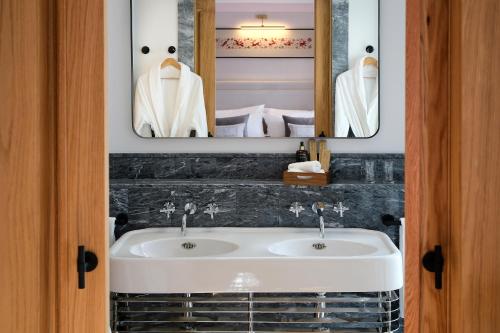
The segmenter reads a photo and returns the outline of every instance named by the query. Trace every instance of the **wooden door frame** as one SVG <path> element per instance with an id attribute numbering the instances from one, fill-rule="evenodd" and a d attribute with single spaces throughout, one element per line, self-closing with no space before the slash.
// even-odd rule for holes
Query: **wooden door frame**
<path id="1" fill-rule="evenodd" d="M 104 220 L 107 214 L 107 155 L 105 150 L 92 148 L 107 141 L 103 115 L 105 109 L 104 10 L 102 1 L 88 0 L 83 3 L 66 0 L 59 0 L 57 4 L 57 133 L 57 183 L 59 195 L 57 199 L 57 225 L 58 263 L 53 272 L 58 278 L 58 290 L 55 294 L 58 300 L 58 332 L 75 332 L 70 314 L 79 311 L 97 313 L 95 332 L 104 331 L 108 321 L 106 308 L 90 309 L 73 305 L 83 296 L 75 289 L 76 276 L 74 264 L 77 243 L 84 242 L 96 247 L 95 251 L 104 253 L 102 262 L 107 262 L 107 249 L 101 246 L 106 243 L 107 227 L 95 234 L 79 235 L 82 231 L 74 228 L 74 224 L 87 225 L 88 218 Z M 449 94 L 449 34 L 450 10 L 448 1 L 416 0 L 407 0 L 406 79 L 406 117 L 405 210 L 407 234 L 405 272 L 406 332 L 413 333 L 428 331 L 437 332 L 446 331 L 447 327 L 431 320 L 439 316 L 427 316 L 433 311 L 438 311 L 448 318 L 446 306 L 446 279 L 443 291 L 435 291 L 432 287 L 432 275 L 422 271 L 420 262 L 423 252 L 432 248 L 438 236 L 446 254 L 449 219 L 450 152 L 449 119 L 450 115 Z M 103 297 L 107 301 L 107 268 L 102 265 L 100 269 L 89 276 L 88 286 L 99 285 L 99 281 L 105 281 L 105 285 L 92 290 L 93 297 Z M 82 203 L 72 191 L 80 189 L 93 190 L 97 186 L 98 190 L 92 201 Z M 81 122 L 88 125 L 95 121 L 95 136 L 75 135 Z M 95 171 L 92 177 L 84 178 L 82 164 Z M 85 152 L 85 158 L 81 157 L 78 146 Z M 440 308 L 431 307 L 431 302 L 439 304 Z M 70 84 L 76 80 L 80 84 Z"/>
<path id="2" fill-rule="evenodd" d="M 432 6 L 432 0 L 407 0 L 406 79 L 406 117 L 405 210 L 407 235 L 412 235 L 406 238 L 405 286 L 406 332 L 413 333 L 424 331 L 435 324 L 423 324 L 421 320 L 429 310 L 422 308 L 427 299 L 443 299 L 444 292 L 436 292 L 430 288 L 432 276 L 421 271 L 420 261 L 423 251 L 431 248 L 435 240 L 423 239 L 436 220 L 445 221 L 440 227 L 445 229 L 448 219 L 448 200 L 440 200 L 440 207 L 433 204 L 442 195 L 448 199 L 449 166 L 448 159 L 449 147 L 448 124 L 448 89 L 436 89 L 444 83 L 440 80 L 433 81 L 441 72 L 433 72 L 437 67 L 448 69 L 448 28 L 441 20 L 440 31 L 431 22 L 444 19 L 448 23 L 449 16 L 447 2 Z M 59 325 L 61 332 L 70 331 L 69 312 L 73 311 L 71 293 L 64 292 L 74 288 L 74 251 L 71 232 L 68 228 L 74 216 L 85 215 L 78 207 L 78 202 L 68 199 L 68 184 L 73 176 L 79 172 L 79 165 L 71 162 L 72 158 L 79 158 L 68 149 L 79 140 L 68 135 L 68 125 L 80 120 L 76 112 L 68 112 L 69 108 L 83 112 L 94 106 L 98 110 L 104 110 L 104 65 L 101 61 L 104 54 L 104 39 L 88 39 L 88 29 L 96 26 L 105 38 L 102 2 L 95 0 L 87 0 L 85 6 L 66 0 L 60 0 L 58 8 L 59 71 L 58 118 L 58 139 L 62 140 L 59 149 L 59 169 L 66 172 L 58 174 L 60 192 L 64 194 L 58 199 L 58 206 L 61 211 L 58 222 L 59 266 L 67 268 L 58 278 L 61 290 L 58 294 L 60 314 Z M 87 82 L 98 98 L 90 101 L 90 95 L 84 95 L 87 104 L 81 105 L 74 103 L 80 91 L 80 86 L 65 84 L 75 76 Z M 96 61 L 82 62 L 64 61 L 69 53 L 76 57 L 71 51 L 82 45 L 95 49 L 99 57 L 85 57 Z M 101 177 L 106 174 L 106 163 L 95 164 L 99 175 L 87 185 L 96 185 L 95 181 L 106 184 L 108 180 Z M 87 77 L 79 67 L 93 70 L 97 67 L 102 75 Z M 94 275 L 93 281 L 107 281 L 107 273 L 104 269 Z M 92 157 L 97 161 L 106 161 L 108 156 L 102 156 L 102 151 L 97 151 Z M 98 138 L 106 142 L 105 131 L 100 124 Z M 436 173 L 428 168 L 438 165 L 445 167 Z M 100 215 L 105 215 L 106 206 L 101 204 L 98 210 Z M 93 23 L 85 22 L 82 11 L 92 18 Z M 107 203 L 106 193 L 99 193 L 98 198 Z M 107 322 L 107 311 L 100 311 L 106 314 L 102 321 Z M 436 107 L 444 113 L 437 114 Z M 82 142 L 87 145 L 97 141 Z M 108 249 L 99 249 L 105 253 Z M 97 112 L 98 117 L 103 115 Z M 429 127 L 431 121 L 434 125 Z"/>
<path id="3" fill-rule="evenodd" d="M 203 80 L 204 96 L 207 119 L 207 124 L 208 130 L 211 135 L 215 136 L 216 132 L 216 118 L 215 116 L 216 110 L 216 35 L 215 0 L 196 0 L 195 7 L 195 67 L 196 71 Z M 211 61 L 200 61 L 200 59 L 208 59 Z"/>

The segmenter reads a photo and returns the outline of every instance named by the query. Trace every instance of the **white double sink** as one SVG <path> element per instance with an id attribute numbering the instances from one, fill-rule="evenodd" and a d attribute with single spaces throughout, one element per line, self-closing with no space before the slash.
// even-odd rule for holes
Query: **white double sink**
<path id="1" fill-rule="evenodd" d="M 193 293 L 252 292 L 364 292 L 396 290 L 402 287 L 403 281 L 401 253 L 387 236 L 380 232 L 361 229 L 326 229 L 324 240 L 320 237 L 318 229 L 288 228 L 188 228 L 186 236 L 182 237 L 178 228 L 159 228 L 129 232 L 114 244 L 110 251 L 111 278 L 110 283 L 111 291 L 122 293 Z"/>

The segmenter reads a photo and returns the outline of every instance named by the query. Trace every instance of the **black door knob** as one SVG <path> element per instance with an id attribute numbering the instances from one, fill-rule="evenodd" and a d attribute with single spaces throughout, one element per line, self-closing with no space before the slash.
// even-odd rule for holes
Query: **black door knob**
<path id="1" fill-rule="evenodd" d="M 84 246 L 78 246 L 77 268 L 78 276 L 78 289 L 85 289 L 85 273 L 93 271 L 98 265 L 98 259 L 94 252 L 86 251 Z"/>
<path id="2" fill-rule="evenodd" d="M 442 254 L 442 248 L 440 245 L 436 245 L 434 251 L 430 251 L 425 254 L 422 260 L 423 265 L 425 269 L 431 272 L 435 273 L 435 289 L 442 289 L 442 275 L 444 268 L 444 258 Z"/>

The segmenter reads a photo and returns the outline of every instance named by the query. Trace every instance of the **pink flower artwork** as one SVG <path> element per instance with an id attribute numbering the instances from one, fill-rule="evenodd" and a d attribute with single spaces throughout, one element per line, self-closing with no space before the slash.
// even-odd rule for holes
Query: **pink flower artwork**
<path id="1" fill-rule="evenodd" d="M 284 49 L 307 50 L 313 48 L 313 42 L 312 38 L 242 38 L 229 37 L 227 38 L 217 38 L 216 41 L 217 48 L 230 50 L 241 49 Z"/>

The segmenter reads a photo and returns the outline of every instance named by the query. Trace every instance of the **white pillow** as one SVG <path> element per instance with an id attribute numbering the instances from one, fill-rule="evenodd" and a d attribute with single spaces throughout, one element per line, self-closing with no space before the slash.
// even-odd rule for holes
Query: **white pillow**
<path id="1" fill-rule="evenodd" d="M 305 125 L 293 124 L 289 123 L 288 125 L 290 129 L 290 137 L 302 138 L 306 138 L 315 137 L 315 126 L 313 125 Z"/>
<path id="2" fill-rule="evenodd" d="M 264 137 L 263 123 L 263 119 L 264 105 L 253 106 L 244 108 L 228 110 L 216 110 L 216 118 L 224 118 L 244 115 L 249 114 L 249 117 L 247 125 L 247 129 L 248 137 Z"/>
<path id="3" fill-rule="evenodd" d="M 216 137 L 220 138 L 223 137 L 244 137 L 244 132 L 246 124 L 247 123 L 243 123 L 239 124 L 231 125 L 216 126 Z"/>
<path id="4" fill-rule="evenodd" d="M 314 110 L 290 110 L 282 109 L 266 108 L 264 111 L 264 119 L 266 123 L 267 127 L 267 135 L 271 137 L 285 137 L 285 124 L 282 115 L 297 117 L 310 118 L 308 117 L 314 118 Z"/>

